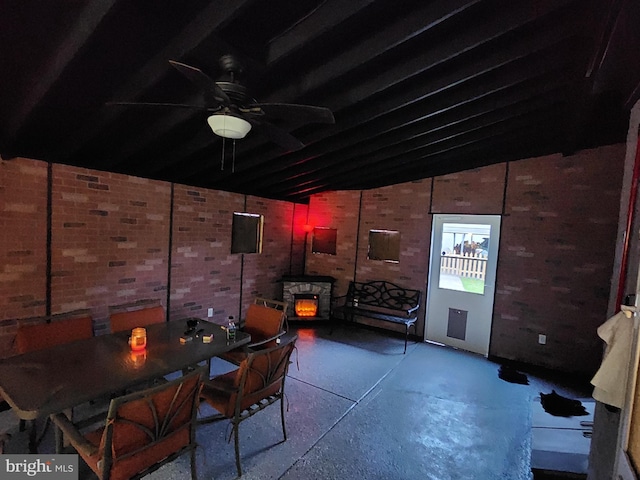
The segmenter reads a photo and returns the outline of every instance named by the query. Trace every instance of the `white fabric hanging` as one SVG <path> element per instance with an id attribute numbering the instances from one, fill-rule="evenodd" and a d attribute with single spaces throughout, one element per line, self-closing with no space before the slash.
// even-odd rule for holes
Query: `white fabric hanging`
<path id="1" fill-rule="evenodd" d="M 621 311 L 609 319 L 597 329 L 598 336 L 607 344 L 601 365 L 590 383 L 594 386 L 593 398 L 603 403 L 620 408 L 624 408 L 626 397 L 626 390 L 630 363 L 633 328 L 633 319 L 628 317 L 625 313 Z"/>

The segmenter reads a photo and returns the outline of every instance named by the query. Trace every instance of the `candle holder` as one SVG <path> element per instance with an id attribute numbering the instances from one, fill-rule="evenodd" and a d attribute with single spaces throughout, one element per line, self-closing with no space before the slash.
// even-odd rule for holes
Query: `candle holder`
<path id="1" fill-rule="evenodd" d="M 136 351 L 141 351 L 145 349 L 147 344 L 146 329 L 141 327 L 132 329 L 131 336 L 129 339 L 129 343 L 131 350 Z"/>

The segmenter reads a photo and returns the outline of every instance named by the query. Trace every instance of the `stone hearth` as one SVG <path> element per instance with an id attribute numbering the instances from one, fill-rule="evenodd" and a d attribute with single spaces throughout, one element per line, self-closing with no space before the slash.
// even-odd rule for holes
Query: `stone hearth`
<path id="1" fill-rule="evenodd" d="M 285 276 L 280 280 L 283 285 L 283 300 L 288 302 L 287 313 L 287 317 L 289 321 L 302 321 L 329 320 L 331 311 L 332 288 L 335 278 L 328 276 L 315 276 L 302 275 L 298 276 Z M 307 295 L 311 294 L 318 295 L 318 312 L 316 316 L 312 317 L 298 317 L 295 312 L 294 308 L 295 304 L 295 295 L 303 295 Z"/>

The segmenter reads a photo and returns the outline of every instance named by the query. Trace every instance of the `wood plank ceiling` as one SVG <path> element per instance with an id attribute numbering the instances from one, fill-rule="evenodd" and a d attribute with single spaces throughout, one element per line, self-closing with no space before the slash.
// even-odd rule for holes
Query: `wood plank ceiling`
<path id="1" fill-rule="evenodd" d="M 339 189 L 365 189 L 470 169 L 475 167 L 558 152 L 569 154 L 581 149 L 624 141 L 630 108 L 640 96 L 640 9 L 636 0 L 288 0 L 193 0 L 186 2 L 150 0 L 2 0 L 0 9 L 0 154 L 5 161 L 20 156 L 198 186 L 305 203 L 313 193 Z M 113 106 L 109 102 L 143 102 L 206 105 L 204 93 L 167 62 L 173 60 L 197 67 L 216 80 L 222 75 L 218 59 L 232 53 L 245 67 L 239 79 L 256 101 L 306 104 L 327 107 L 335 114 L 335 124 L 303 123 L 287 118 L 272 121 L 304 143 L 304 148 L 291 152 L 269 140 L 263 129 L 255 128 L 242 140 L 224 142 L 209 129 L 205 110 L 163 107 Z"/>

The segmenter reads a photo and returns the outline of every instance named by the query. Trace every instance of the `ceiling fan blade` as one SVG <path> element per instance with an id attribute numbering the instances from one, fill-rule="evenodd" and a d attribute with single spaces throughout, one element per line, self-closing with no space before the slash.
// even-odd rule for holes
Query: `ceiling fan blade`
<path id="1" fill-rule="evenodd" d="M 257 107 L 261 109 L 269 118 L 287 120 L 308 123 L 323 123 L 332 124 L 336 122 L 332 112 L 328 108 L 315 106 L 279 103 L 257 103 L 247 106 L 251 109 Z"/>
<path id="2" fill-rule="evenodd" d="M 139 102 L 106 102 L 105 105 L 110 106 L 117 106 L 140 107 L 153 107 L 172 108 L 176 108 L 196 110 L 206 111 L 211 112 L 215 112 L 221 109 L 222 107 L 213 108 L 209 108 L 204 106 L 193 105 L 187 104 L 163 103 Z"/>
<path id="3" fill-rule="evenodd" d="M 298 139 L 284 130 L 268 122 L 250 117 L 243 117 L 255 127 L 266 135 L 270 140 L 279 145 L 288 151 L 296 151 L 302 149 L 305 145 Z"/>
<path id="4" fill-rule="evenodd" d="M 199 69 L 176 61 L 169 60 L 169 63 L 183 75 L 199 87 L 204 93 L 207 103 L 211 106 L 216 106 L 220 104 L 225 105 L 229 105 L 231 101 L 225 92 L 217 85 L 215 81 Z"/>

